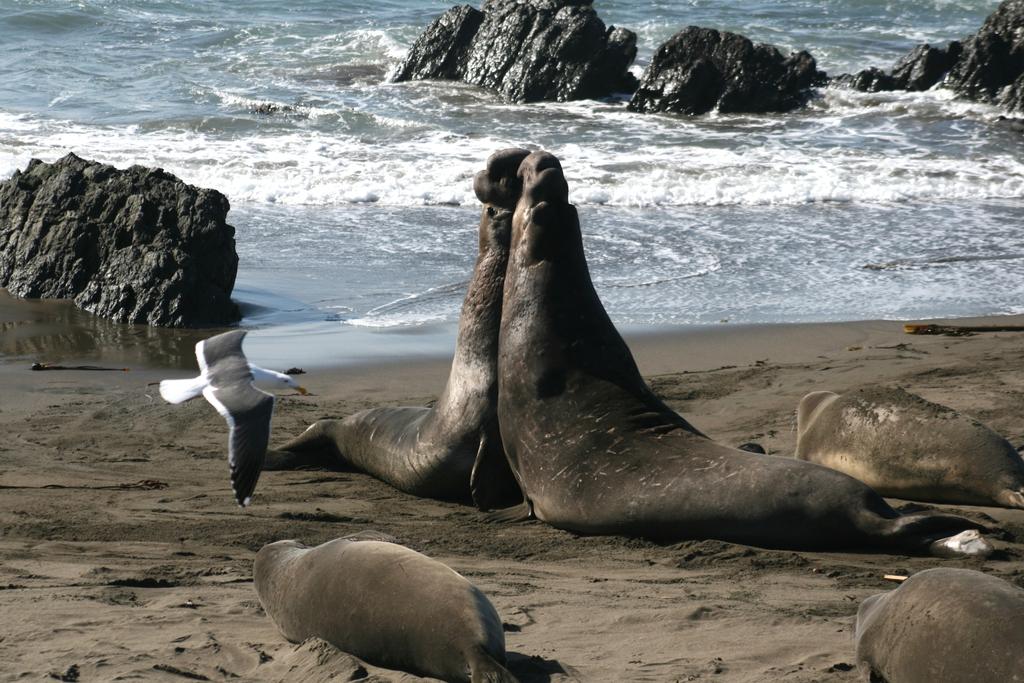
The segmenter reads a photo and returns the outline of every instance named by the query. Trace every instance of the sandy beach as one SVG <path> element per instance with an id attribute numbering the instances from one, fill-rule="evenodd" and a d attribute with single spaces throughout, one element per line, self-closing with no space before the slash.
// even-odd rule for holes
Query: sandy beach
<path id="1" fill-rule="evenodd" d="M 28 366 L 50 348 L 16 325 L 27 310 L 19 304 L 0 309 L 6 333 L 0 376 L 0 609 L 0 680 L 412 680 L 416 677 L 368 666 L 321 643 L 288 644 L 262 612 L 252 586 L 252 559 L 263 543 L 292 537 L 311 545 L 363 529 L 377 529 L 455 568 L 487 592 L 505 622 L 511 669 L 524 681 L 856 681 L 852 628 L 860 599 L 895 586 L 883 574 L 908 574 L 938 565 L 974 567 L 1024 586 L 1024 511 L 940 506 L 992 526 L 997 553 L 986 562 L 870 554 L 773 551 L 708 540 L 661 545 L 635 539 L 578 536 L 537 523 L 495 526 L 469 506 L 413 498 L 361 474 L 338 471 L 268 472 L 261 478 L 253 505 L 244 511 L 234 505 L 228 484 L 223 420 L 202 400 L 175 407 L 161 401 L 152 382 L 186 374 L 175 355 L 131 358 L 131 372 L 30 371 Z M 970 413 L 1018 444 L 1024 441 L 1024 333 L 996 333 L 954 338 L 907 336 L 896 321 L 764 326 L 725 326 L 629 338 L 641 369 L 656 392 L 697 426 L 724 444 L 758 441 L 775 454 L 791 454 L 795 444 L 795 407 L 801 395 L 818 388 L 838 391 L 885 382 Z M 317 418 L 343 415 L 374 405 L 426 404 L 442 389 L 449 360 L 442 359 L 318 370 L 302 377 L 312 396 L 286 395 L 279 400 L 273 442 L 279 443 Z M 189 335 L 156 331 L 171 349 L 187 344 Z M 1021 325 L 1023 316 L 957 322 Z"/>

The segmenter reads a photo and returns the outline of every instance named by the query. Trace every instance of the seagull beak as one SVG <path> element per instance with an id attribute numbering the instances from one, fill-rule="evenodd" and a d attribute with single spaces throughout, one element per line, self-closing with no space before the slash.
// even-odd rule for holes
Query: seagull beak
<path id="1" fill-rule="evenodd" d="M 296 387 L 296 388 L 299 393 L 304 396 L 309 394 L 308 390 L 301 386 Z"/>

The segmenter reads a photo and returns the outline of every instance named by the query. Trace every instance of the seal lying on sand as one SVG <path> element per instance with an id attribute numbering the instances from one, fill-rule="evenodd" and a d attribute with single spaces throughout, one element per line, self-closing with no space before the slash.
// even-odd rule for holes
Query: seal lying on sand
<path id="1" fill-rule="evenodd" d="M 900 515 L 869 487 L 837 471 L 789 458 L 757 455 L 716 444 L 659 400 L 645 384 L 628 349 L 598 299 L 587 268 L 577 214 L 567 199 L 567 186 L 558 161 L 551 154 L 537 152 L 522 160 L 522 196 L 515 211 L 499 342 L 499 424 L 508 459 L 527 501 L 517 510 L 495 516 L 509 520 L 530 514 L 557 527 L 583 533 L 628 535 L 669 540 L 711 538 L 768 547 L 802 548 L 869 547 L 925 552 L 934 541 L 980 526 L 954 515 Z M 992 549 L 979 536 L 980 551 Z"/>
<path id="2" fill-rule="evenodd" d="M 867 598 L 859 608 L 856 627 L 857 661 L 865 680 L 899 683 L 925 683 L 964 681 L 975 683 L 1001 683 L 1024 680 L 1024 591 L 1001 579 L 973 570 L 938 568 L 923 571 L 910 577 L 898 589 Z"/>
<path id="3" fill-rule="evenodd" d="M 284 469 L 309 462 L 299 454 L 327 454 L 356 469 L 370 474 L 404 491 L 418 496 L 454 500 L 472 499 L 484 510 L 519 501 L 517 488 L 506 463 L 497 426 L 497 343 L 512 213 L 519 195 L 518 165 L 529 152 L 512 148 L 493 154 L 475 180 L 475 192 L 485 205 L 479 229 L 479 254 L 462 309 L 456 349 L 447 385 L 434 407 L 377 408 L 363 411 L 342 420 L 320 420 L 268 458 L 268 469 Z"/>
<path id="4" fill-rule="evenodd" d="M 898 388 L 877 387 L 853 391 L 840 395 L 830 392 L 812 392 L 799 403 L 796 457 L 844 472 L 864 482 L 883 495 L 914 500 L 1024 508 L 1024 460 L 1011 444 L 983 424 L 952 409 L 925 400 Z"/>
<path id="5" fill-rule="evenodd" d="M 291 539 L 266 545 L 256 555 L 253 581 L 262 606 L 284 636 L 294 643 L 315 636 L 372 664 L 449 681 L 480 683 L 515 683 L 516 678 L 503 667 L 505 648 L 502 621 L 486 596 L 463 577 L 445 565 L 401 545 L 375 540 L 384 536 L 365 532 L 308 548 Z"/>

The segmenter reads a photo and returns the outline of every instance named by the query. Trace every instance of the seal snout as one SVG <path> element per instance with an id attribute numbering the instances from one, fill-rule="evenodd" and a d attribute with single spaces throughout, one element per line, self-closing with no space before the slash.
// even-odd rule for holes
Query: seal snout
<path id="1" fill-rule="evenodd" d="M 522 193 L 529 206 L 538 206 L 544 202 L 563 203 L 568 203 L 568 186 L 559 161 L 555 156 L 547 152 L 534 152 L 521 161 L 518 174 L 522 181 Z"/>
<path id="2" fill-rule="evenodd" d="M 491 204 L 501 208 L 514 209 L 520 195 L 522 186 L 518 171 L 523 160 L 531 154 L 528 150 L 517 148 L 510 148 L 497 151 L 488 158 L 485 170 L 478 172 L 474 178 L 474 191 L 479 201 L 485 204 Z"/>

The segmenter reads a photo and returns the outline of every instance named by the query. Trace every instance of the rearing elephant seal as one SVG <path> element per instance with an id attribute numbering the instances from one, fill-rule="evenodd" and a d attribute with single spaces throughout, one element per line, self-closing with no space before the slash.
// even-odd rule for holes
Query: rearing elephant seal
<path id="1" fill-rule="evenodd" d="M 899 683 L 936 683 L 943 682 L 1006 683 L 1024 681 L 1024 591 L 1003 580 L 977 571 L 937 567 L 912 575 L 896 590 L 868 597 L 859 608 L 856 627 L 857 661 L 865 680 Z"/>
<path id="2" fill-rule="evenodd" d="M 761 546 L 794 548 L 871 547 L 923 552 L 939 539 L 979 526 L 952 515 L 900 515 L 869 487 L 834 470 L 788 458 L 752 454 L 715 443 L 666 406 L 645 384 L 630 352 L 599 301 L 588 272 L 577 213 L 567 199 L 567 185 L 557 158 L 538 151 L 524 159 L 519 171 L 524 187 L 515 211 L 499 343 L 499 422 L 506 453 L 527 501 L 521 510 L 560 528 L 583 533 L 616 534 L 664 539 L 712 538 Z"/>
<path id="3" fill-rule="evenodd" d="M 446 387 L 434 407 L 393 407 L 368 409 L 341 420 L 320 420 L 270 456 L 268 469 L 283 469 L 306 463 L 302 455 L 326 454 L 416 496 L 455 500 L 473 499 L 482 510 L 515 503 L 519 493 L 506 463 L 497 426 L 497 346 L 512 213 L 519 195 L 518 165 L 529 152 L 512 148 L 493 154 L 474 181 L 475 194 L 485 204 L 479 230 L 479 254 L 462 309 L 455 354 Z"/>
<path id="4" fill-rule="evenodd" d="M 517 679 L 504 668 L 505 646 L 502 621 L 486 596 L 463 577 L 445 565 L 396 543 L 365 540 L 358 534 L 309 548 L 289 539 L 264 546 L 256 555 L 253 581 L 262 606 L 284 636 L 294 643 L 315 636 L 372 664 L 445 680 L 472 683 L 516 683 Z"/>
<path id="5" fill-rule="evenodd" d="M 830 392 L 813 392 L 802 398 L 798 408 L 798 434 L 796 457 L 844 472 L 864 482 L 883 495 L 912 500 L 1024 508 L 1024 460 L 1009 442 L 981 423 L 950 408 L 933 403 L 898 388 L 872 387 L 840 395 Z"/>

